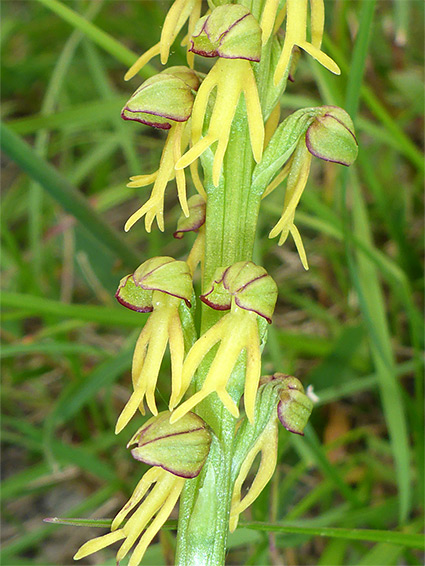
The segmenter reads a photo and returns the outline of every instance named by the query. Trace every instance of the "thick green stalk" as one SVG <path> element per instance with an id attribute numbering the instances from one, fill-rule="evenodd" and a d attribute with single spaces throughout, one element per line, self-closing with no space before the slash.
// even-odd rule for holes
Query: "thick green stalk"
<path id="1" fill-rule="evenodd" d="M 236 419 L 226 410 L 217 395 L 213 392 L 195 410 L 209 425 L 215 434 L 207 461 L 200 476 L 187 482 L 181 499 L 176 564 L 180 566 L 216 566 L 224 564 L 228 531 L 230 506 L 233 487 L 230 480 Z M 223 165 L 223 176 L 218 187 L 214 187 L 211 180 L 211 169 L 204 161 L 205 182 L 207 194 L 206 237 L 203 288 L 204 292 L 209 290 L 216 268 L 232 265 L 238 261 L 252 260 L 261 194 L 252 191 L 251 180 L 255 164 L 252 153 L 245 104 L 241 97 L 235 116 Z M 242 352 L 229 380 L 227 389 L 237 404 L 244 389 L 246 358 Z M 261 77 L 258 86 L 260 96 L 266 94 L 264 84 L 268 79 L 270 60 L 270 49 L 266 48 L 263 53 L 257 77 Z M 203 306 L 201 328 L 203 334 L 223 316 L 222 312 Z M 200 389 L 207 374 L 215 352 L 207 356 L 197 373 L 196 390 Z"/>
<path id="2" fill-rule="evenodd" d="M 211 394 L 198 406 L 197 411 L 211 427 L 216 437 L 213 442 L 208 459 L 200 476 L 188 482 L 181 501 L 178 544 L 176 564 L 188 566 L 224 564 L 232 487 L 230 480 L 235 420 L 224 407 L 216 394 Z M 253 249 L 260 197 L 250 195 L 251 177 L 254 164 L 246 120 L 245 105 L 241 101 L 234 121 L 223 167 L 223 179 L 217 189 L 207 182 L 208 196 L 206 226 L 206 246 L 204 276 L 204 291 L 209 285 L 217 267 L 230 265 L 242 260 L 251 260 Z M 243 391 L 245 358 L 242 354 L 229 381 L 228 391 L 237 402 Z M 204 306 L 202 316 L 202 333 L 212 326 L 223 314 Z M 212 362 L 210 356 L 199 369 L 196 384 L 199 390 Z"/>

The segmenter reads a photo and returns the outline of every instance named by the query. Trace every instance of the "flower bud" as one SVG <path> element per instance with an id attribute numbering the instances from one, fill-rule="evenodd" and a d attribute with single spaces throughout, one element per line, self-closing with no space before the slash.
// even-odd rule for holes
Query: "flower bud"
<path id="1" fill-rule="evenodd" d="M 216 272 L 211 290 L 200 297 L 203 302 L 216 310 L 229 310 L 233 299 L 236 305 L 241 308 L 255 313 L 265 318 L 270 324 L 277 298 L 277 285 L 264 268 L 256 265 L 250 261 L 243 261 L 226 268 L 220 268 Z"/>
<path id="2" fill-rule="evenodd" d="M 184 233 L 192 231 L 198 231 L 201 226 L 205 223 L 206 211 L 206 204 L 204 199 L 200 194 L 194 195 L 188 199 L 189 216 L 187 218 L 183 213 L 180 217 L 177 224 L 177 230 L 173 234 L 175 238 L 180 239 L 183 237 Z"/>
<path id="3" fill-rule="evenodd" d="M 288 431 L 296 434 L 303 435 L 303 431 L 311 414 L 313 407 L 313 403 L 305 393 L 302 384 L 297 378 L 279 373 L 275 373 L 271 378 L 273 381 L 277 380 L 281 383 L 279 396 L 280 400 L 277 407 L 277 411 L 278 417 L 281 423 Z"/>
<path id="4" fill-rule="evenodd" d="M 354 131 L 353 123 L 349 115 L 342 108 L 331 106 L 321 106 L 322 113 L 316 117 L 307 130 L 306 135 L 306 144 L 310 153 L 315 156 L 326 161 L 335 162 L 347 166 L 351 165 L 355 161 L 358 151 L 358 146 Z"/>
<path id="5" fill-rule="evenodd" d="M 191 114 L 194 100 L 193 91 L 198 89 L 200 82 L 195 72 L 185 66 L 177 66 L 168 69 L 146 80 L 133 94 L 123 109 L 121 115 L 123 119 L 137 121 L 156 128 L 169 130 L 174 122 L 184 122 L 188 120 Z"/>
<path id="6" fill-rule="evenodd" d="M 154 291 L 158 291 L 185 301 L 189 308 L 191 305 L 190 300 L 192 293 L 192 280 L 188 265 L 182 261 L 177 261 L 170 257 L 164 256 L 153 258 L 148 260 L 138 267 L 134 273 L 127 276 L 121 280 L 115 296 L 122 305 L 132 310 L 139 312 L 150 312 L 154 309 L 153 298 Z"/>
<path id="7" fill-rule="evenodd" d="M 169 421 L 171 414 L 168 410 L 149 420 L 140 428 L 129 442 L 127 447 L 137 444 L 131 451 L 132 456 L 137 460 L 153 466 L 158 466 L 177 476 L 185 478 L 194 478 L 199 474 L 208 455 L 212 438 L 211 434 L 205 422 L 198 416 L 191 412 L 183 416 L 178 422 L 171 425 Z"/>
<path id="8" fill-rule="evenodd" d="M 191 40 L 190 51 L 206 57 L 221 57 L 231 59 L 244 59 L 259 62 L 261 54 L 261 28 L 257 21 L 247 8 L 238 4 L 228 4 L 216 7 L 210 15 L 205 16 L 197 21 Z"/>

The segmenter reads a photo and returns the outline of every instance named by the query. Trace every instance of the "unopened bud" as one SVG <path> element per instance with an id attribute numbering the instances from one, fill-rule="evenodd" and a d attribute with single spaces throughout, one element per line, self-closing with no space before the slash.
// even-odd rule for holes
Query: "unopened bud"
<path id="1" fill-rule="evenodd" d="M 158 466 L 178 476 L 185 478 L 194 478 L 199 474 L 208 455 L 212 438 L 211 434 L 205 422 L 198 416 L 191 412 L 187 413 L 177 423 L 169 424 L 171 412 L 165 411 L 149 420 L 140 428 L 129 442 L 128 447 L 132 445 L 137 444 L 131 451 L 132 456 L 137 460 L 153 466 Z"/>

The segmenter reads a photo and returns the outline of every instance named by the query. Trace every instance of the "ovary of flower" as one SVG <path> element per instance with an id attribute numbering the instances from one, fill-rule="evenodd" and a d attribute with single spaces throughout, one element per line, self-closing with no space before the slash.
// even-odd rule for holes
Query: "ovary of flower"
<path id="1" fill-rule="evenodd" d="M 323 35 L 324 21 L 324 9 L 323 0 L 310 0 L 311 10 L 311 42 L 307 42 L 307 0 L 287 0 L 286 5 L 286 33 L 282 52 L 275 70 L 274 81 L 276 87 L 282 79 L 289 65 L 293 48 L 297 46 L 305 51 L 331 72 L 340 75 L 340 70 L 337 64 L 327 55 L 320 49 Z"/>
<path id="2" fill-rule="evenodd" d="M 242 465 L 234 485 L 230 512 L 229 525 L 230 532 L 234 532 L 237 526 L 240 514 L 251 505 L 262 491 L 273 475 L 276 466 L 277 458 L 277 448 L 278 440 L 277 419 L 273 418 L 269 423 L 248 454 Z M 261 453 L 261 461 L 256 475 L 247 493 L 241 501 L 241 489 L 244 482 L 258 453 Z"/>
<path id="3" fill-rule="evenodd" d="M 136 61 L 127 72 L 124 78 L 126 81 L 132 78 L 155 56 L 160 54 L 162 64 L 165 65 L 168 60 L 170 48 L 186 21 L 189 20 L 188 27 L 188 34 L 191 35 L 195 25 L 200 16 L 202 4 L 202 0 L 176 0 L 171 7 L 166 16 L 162 30 L 160 41 L 141 56 Z M 193 64 L 193 54 L 188 53 L 188 62 Z"/>
<path id="4" fill-rule="evenodd" d="M 117 541 L 125 539 L 116 556 L 117 562 L 121 561 L 140 537 L 139 541 L 136 545 L 130 558 L 128 565 L 133 566 L 139 565 L 147 548 L 171 513 L 180 495 L 184 485 L 185 479 L 174 475 L 158 467 L 154 467 L 147 472 L 136 487 L 129 501 L 117 515 L 111 526 L 111 532 L 103 536 L 98 537 L 87 542 L 80 548 L 74 557 L 75 560 L 81 559 L 110 545 Z M 139 504 L 139 507 L 121 528 L 119 528 L 129 513 Z M 155 484 L 142 503 L 141 502 L 148 490 L 154 484 Z M 152 518 L 150 525 L 146 527 Z"/>
<path id="5" fill-rule="evenodd" d="M 229 139 L 231 126 L 240 96 L 244 93 L 252 150 L 255 161 L 260 162 L 262 154 L 264 139 L 264 126 L 256 82 L 250 61 L 240 59 L 232 59 L 220 58 L 216 63 L 202 83 L 196 95 L 192 113 L 192 139 L 193 147 L 180 158 L 176 165 L 176 169 L 183 169 L 195 160 L 209 147 L 215 142 L 218 142 L 213 165 L 213 184 L 218 186 L 222 166 Z M 201 138 L 205 114 L 211 92 L 217 86 L 216 98 L 208 132 L 205 136 Z"/>
<path id="6" fill-rule="evenodd" d="M 131 182 L 126 186 L 133 187 L 139 187 L 147 185 L 154 182 L 153 189 L 149 200 L 130 217 L 127 221 L 124 228 L 126 232 L 141 218 L 145 215 L 145 227 L 147 232 L 150 232 L 153 221 L 156 218 L 159 229 L 164 232 L 164 220 L 163 216 L 165 191 L 168 183 L 175 175 L 179 201 L 185 216 L 189 215 L 186 192 L 186 184 L 184 171 L 179 170 L 175 170 L 175 166 L 188 142 L 188 127 L 186 123 L 174 123 L 169 130 L 162 154 L 158 171 L 150 175 L 132 177 Z"/>
<path id="7" fill-rule="evenodd" d="M 169 343 L 172 371 L 172 392 L 169 404 L 170 410 L 174 407 L 181 392 L 183 359 L 184 359 L 184 339 L 178 309 L 180 299 L 155 290 L 153 297 L 154 309 L 144 327 L 137 341 L 133 357 L 132 370 L 132 378 L 134 391 L 118 419 L 115 431 L 117 435 L 128 423 L 139 407 L 143 410 L 143 402 L 145 395 L 148 407 L 154 415 L 158 414 L 155 399 L 155 389 L 160 368 L 167 344 Z"/>
<path id="8" fill-rule="evenodd" d="M 278 244 L 282 245 L 286 240 L 290 232 L 297 248 L 302 263 L 305 269 L 309 269 L 306 255 L 302 240 L 298 230 L 294 223 L 295 211 L 305 187 L 308 179 L 312 157 L 307 148 L 304 140 L 301 140 L 298 145 L 288 165 L 285 169 L 289 168 L 289 172 L 282 216 L 270 232 L 269 237 L 272 238 L 280 234 L 280 238 Z M 268 194 L 272 191 L 269 190 Z"/>
<path id="9" fill-rule="evenodd" d="M 249 420 L 253 422 L 255 399 L 261 371 L 260 347 L 257 320 L 257 314 L 232 305 L 232 311 L 226 315 L 197 340 L 186 357 L 183 367 L 181 397 L 186 391 L 195 372 L 205 356 L 220 341 L 219 347 L 200 391 L 196 393 L 176 409 L 172 414 L 169 422 L 174 423 L 182 417 L 207 396 L 215 392 L 229 412 L 235 417 L 239 416 L 238 407 L 226 389 L 227 383 L 240 354 L 246 349 L 247 360 L 244 395 L 245 410 Z"/>

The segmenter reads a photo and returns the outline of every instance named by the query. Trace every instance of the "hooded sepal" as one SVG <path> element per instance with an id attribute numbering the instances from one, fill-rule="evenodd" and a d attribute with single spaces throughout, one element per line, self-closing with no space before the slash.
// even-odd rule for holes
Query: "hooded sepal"
<path id="1" fill-rule="evenodd" d="M 338 107 L 330 106 L 324 106 L 320 108 L 321 112 L 307 129 L 306 136 L 306 146 L 311 154 L 323 160 L 338 163 L 347 166 L 351 165 L 355 161 L 358 151 L 358 146 L 354 131 L 354 126 L 350 117 L 346 111 Z"/>
<path id="2" fill-rule="evenodd" d="M 203 17 L 198 21 L 192 34 L 190 51 L 206 57 L 220 57 L 232 59 L 244 59 L 259 62 L 261 54 L 261 29 L 257 21 L 247 8 L 238 4 L 227 4 L 216 7 L 209 15 Z"/>
<path id="3" fill-rule="evenodd" d="M 313 401 L 305 394 L 304 389 L 300 381 L 294 377 L 281 374 L 275 374 L 273 378 L 282 380 L 282 389 L 280 393 L 280 400 L 277 409 L 278 418 L 281 423 L 289 432 L 303 436 L 303 431 L 310 417 L 313 407 Z"/>
<path id="4" fill-rule="evenodd" d="M 209 452 L 212 436 L 205 422 L 198 416 L 190 412 L 172 426 L 169 421 L 171 414 L 168 410 L 147 421 L 135 434 L 127 446 L 138 445 L 130 451 L 134 458 L 147 464 L 160 467 L 179 477 L 188 478 L 194 478 L 200 473 Z"/>
<path id="5" fill-rule="evenodd" d="M 123 108 L 121 115 L 124 119 L 136 121 L 160 129 L 170 129 L 174 122 L 186 122 L 190 117 L 194 100 L 193 92 L 198 89 L 200 82 L 198 77 L 194 71 L 184 66 L 176 66 L 168 69 L 146 80 L 135 92 Z"/>
<path id="6" fill-rule="evenodd" d="M 232 300 L 239 307 L 245 310 L 253 312 L 265 318 L 270 324 L 277 298 L 277 287 L 274 281 L 263 267 L 259 266 L 249 261 L 243 261 L 226 268 L 221 268 L 216 272 L 211 290 L 201 296 L 201 299 L 204 303 L 217 310 L 227 310 L 231 308 Z"/>
<path id="7" fill-rule="evenodd" d="M 115 296 L 122 305 L 139 312 L 151 312 L 153 309 L 153 295 L 154 291 L 158 291 L 180 299 L 183 299 L 190 308 L 191 304 L 190 301 L 193 291 L 191 274 L 188 266 L 185 262 L 176 260 L 167 256 L 163 256 L 150 259 L 145 262 L 137 268 L 133 275 L 129 275 L 122 279 Z"/>

